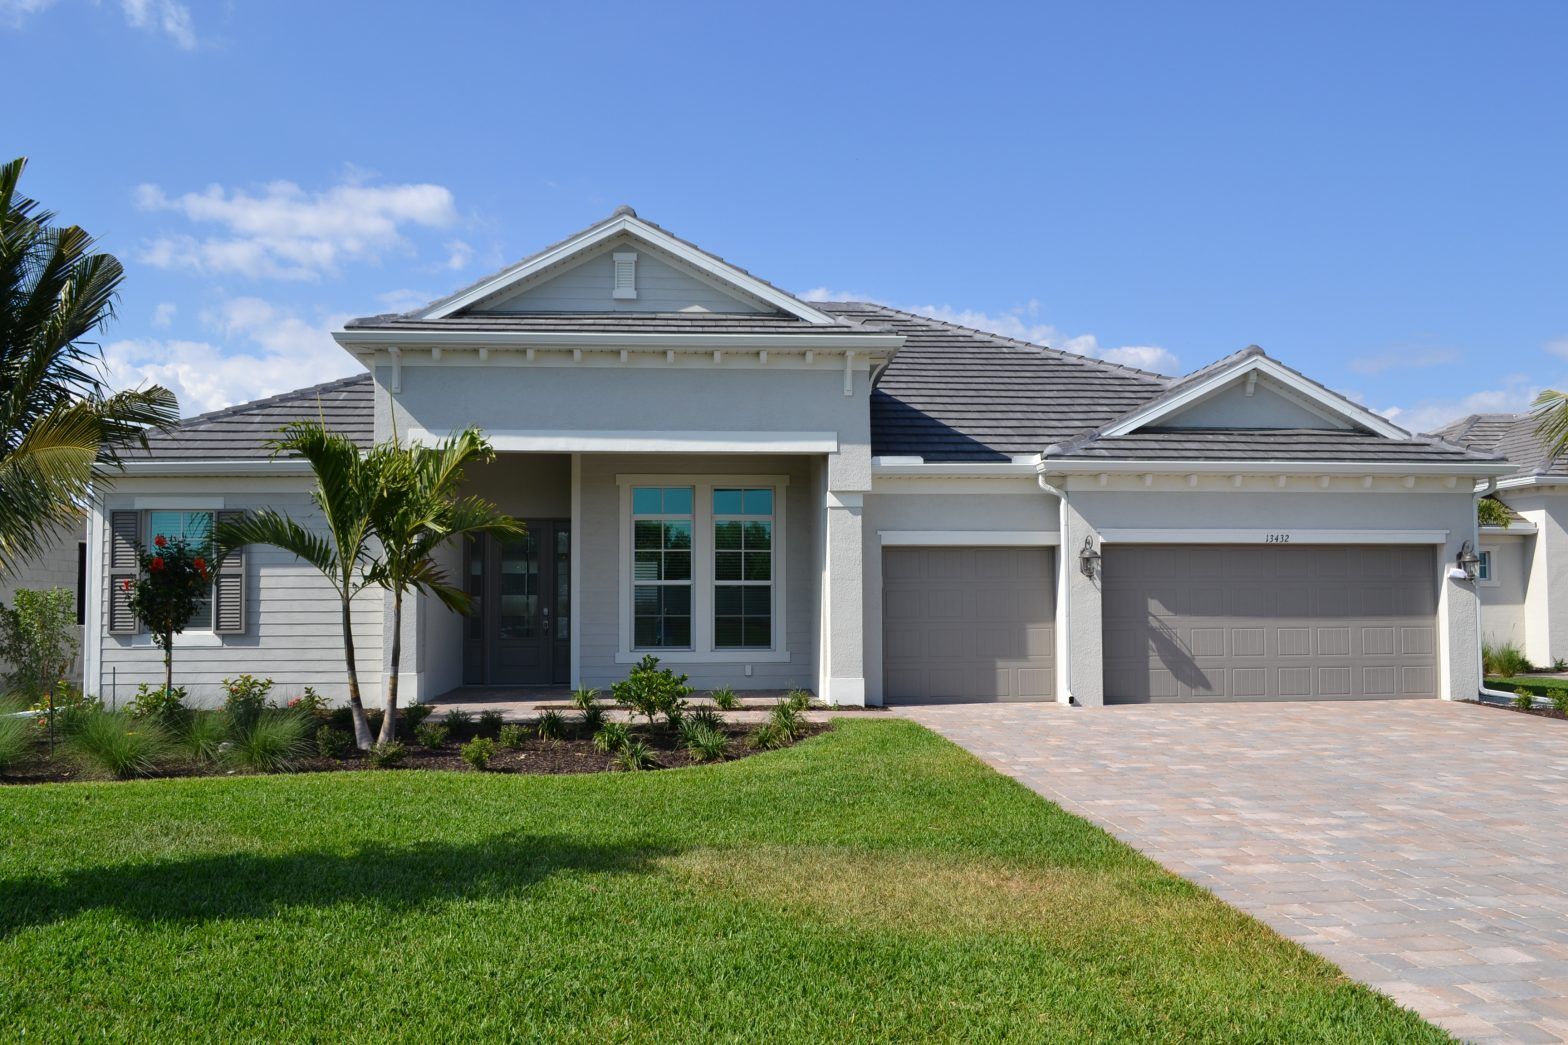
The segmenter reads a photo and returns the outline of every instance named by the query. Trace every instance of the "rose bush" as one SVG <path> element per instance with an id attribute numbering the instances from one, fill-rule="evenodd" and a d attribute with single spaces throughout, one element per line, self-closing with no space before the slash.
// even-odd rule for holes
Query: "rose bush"
<path id="1" fill-rule="evenodd" d="M 123 581 L 124 588 L 130 595 L 130 607 L 133 614 L 152 634 L 155 642 L 164 653 L 165 693 L 172 692 L 172 657 L 174 636 L 182 633 L 194 614 L 201 600 L 210 594 L 211 577 L 207 562 L 211 550 L 205 542 L 195 545 L 183 538 L 170 538 L 160 534 L 153 539 L 153 547 L 140 555 L 141 574 L 135 582 Z"/>

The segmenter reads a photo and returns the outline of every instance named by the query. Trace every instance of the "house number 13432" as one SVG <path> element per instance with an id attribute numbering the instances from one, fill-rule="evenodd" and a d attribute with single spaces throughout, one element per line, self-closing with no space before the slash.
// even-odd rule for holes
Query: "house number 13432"
<path id="1" fill-rule="evenodd" d="M 1291 535 L 1287 533 L 1269 533 L 1265 535 L 1265 543 L 1275 544 L 1278 543 L 1289 543 L 1291 539 Z"/>

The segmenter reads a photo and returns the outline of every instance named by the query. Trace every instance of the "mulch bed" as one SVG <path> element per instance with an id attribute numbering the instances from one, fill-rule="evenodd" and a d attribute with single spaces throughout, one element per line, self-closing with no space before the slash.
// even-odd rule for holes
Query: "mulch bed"
<path id="1" fill-rule="evenodd" d="M 486 772 L 506 774 L 571 774 L 616 771 L 611 756 L 594 750 L 589 736 L 576 734 L 569 723 L 567 736 L 560 740 L 544 740 L 530 733 L 516 750 L 499 746 Z M 479 733 L 471 726 L 453 730 L 444 746 L 429 750 L 405 735 L 406 755 L 398 766 L 376 771 L 392 772 L 423 770 L 477 772 L 460 757 L 460 746 Z M 100 779 L 84 772 L 69 759 L 62 744 L 51 759 L 46 741 L 40 741 L 37 756 L 0 775 L 0 784 L 18 785 Z M 633 728 L 633 737 L 647 744 L 660 770 L 697 765 L 682 745 L 677 734 L 661 724 L 652 728 L 643 723 Z M 376 769 L 357 749 L 342 759 L 326 759 L 314 754 L 314 737 L 310 737 L 311 755 L 296 763 L 293 773 L 327 772 Z M 203 777 L 259 775 L 251 772 L 178 759 L 167 764 L 147 778 Z M 749 727 L 732 725 L 723 730 L 731 739 L 729 762 L 760 753 L 745 744 Z M 831 728 L 826 723 L 804 722 L 797 742 Z"/>
<path id="2" fill-rule="evenodd" d="M 1519 708 L 1509 704 L 1499 704 L 1474 700 L 1463 701 L 1478 706 L 1522 714 L 1568 721 L 1568 716 L 1554 708 L 1548 707 Z"/>

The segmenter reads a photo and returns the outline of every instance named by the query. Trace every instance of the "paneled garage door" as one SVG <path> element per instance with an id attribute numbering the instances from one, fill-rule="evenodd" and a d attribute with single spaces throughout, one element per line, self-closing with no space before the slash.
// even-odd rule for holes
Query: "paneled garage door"
<path id="1" fill-rule="evenodd" d="M 886 700 L 949 702 L 1042 701 L 1053 700 L 1054 581 L 1052 549 L 1033 547 L 909 547 L 884 550 L 884 684 Z"/>
<path id="2" fill-rule="evenodd" d="M 1400 545 L 1233 546 L 1107 545 L 1103 549 L 1105 695 L 1107 703 L 1225 700 L 1356 699 L 1437 696 L 1436 628 L 1437 572 L 1433 547 Z"/>

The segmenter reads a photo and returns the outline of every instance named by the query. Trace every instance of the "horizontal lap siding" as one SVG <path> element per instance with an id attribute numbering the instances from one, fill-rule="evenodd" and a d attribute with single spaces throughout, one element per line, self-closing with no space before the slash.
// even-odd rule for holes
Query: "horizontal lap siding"
<path id="1" fill-rule="evenodd" d="M 186 687 L 194 703 L 213 704 L 222 700 L 222 680 L 245 672 L 275 680 L 274 696 L 284 699 L 298 695 L 307 684 L 335 702 L 347 699 L 339 601 L 324 577 L 288 553 L 265 545 L 247 549 L 246 626 L 244 634 L 224 635 L 219 645 L 209 635 L 176 637 L 174 659 L 175 685 Z M 121 701 L 130 699 L 139 683 L 162 684 L 162 651 L 147 643 L 146 634 L 133 638 L 100 634 L 101 668 L 96 688 L 107 700 L 113 687 Z M 360 593 L 353 606 L 354 634 L 362 690 L 367 698 L 380 696 L 383 600 L 379 588 Z M 235 493 L 216 488 L 191 498 L 223 496 L 225 509 L 275 508 L 308 526 L 320 526 L 320 517 L 306 491 Z M 117 492 L 108 497 L 104 512 L 134 508 L 135 496 L 129 492 Z M 98 591 L 105 591 L 106 579 L 98 577 Z"/>

